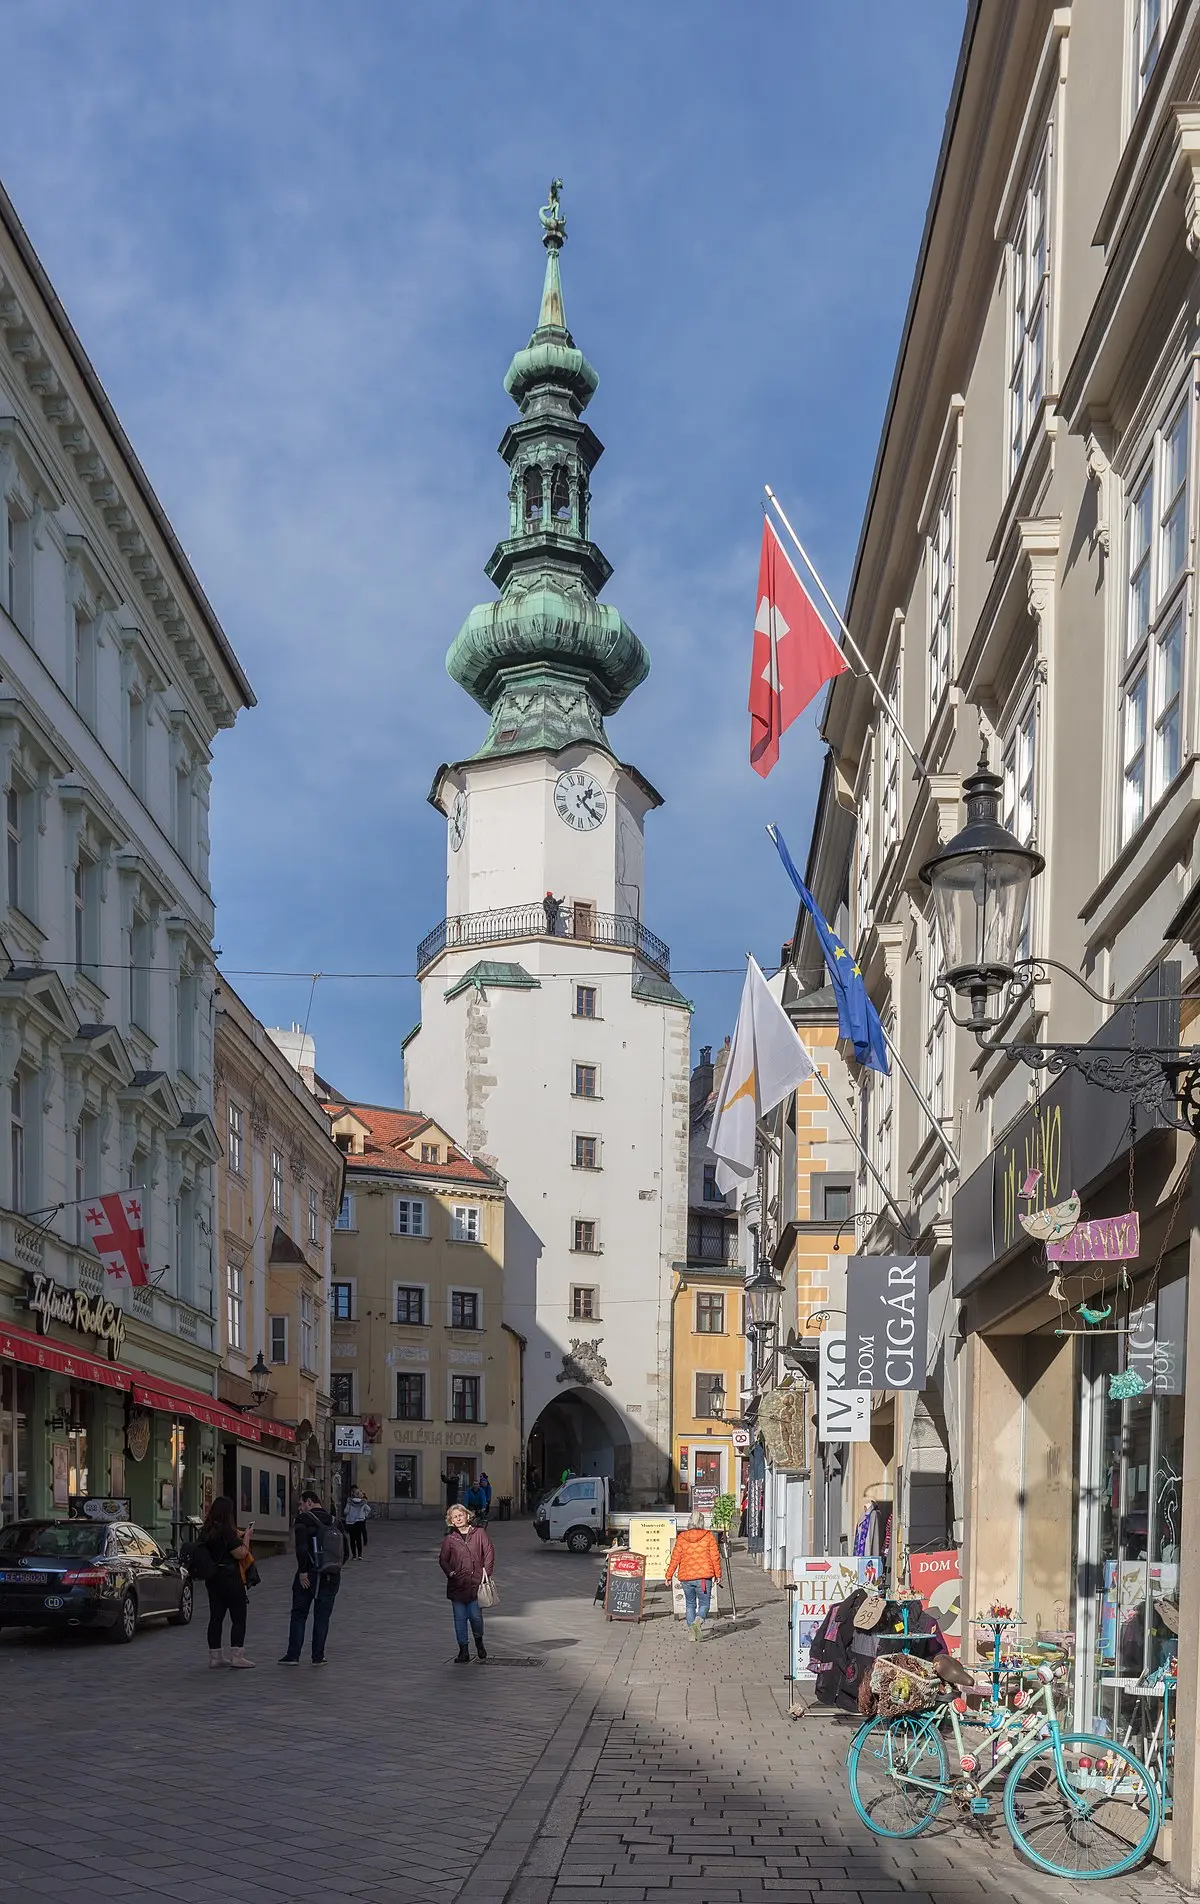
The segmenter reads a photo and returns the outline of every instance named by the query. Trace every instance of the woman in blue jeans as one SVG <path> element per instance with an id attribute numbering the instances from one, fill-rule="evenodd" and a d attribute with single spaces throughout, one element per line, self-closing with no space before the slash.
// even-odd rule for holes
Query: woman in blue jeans
<path id="1" fill-rule="evenodd" d="M 700 1512 L 693 1512 L 687 1527 L 679 1532 L 674 1543 L 665 1576 L 668 1583 L 678 1575 L 685 1599 L 687 1625 L 693 1640 L 698 1642 L 709 1611 L 712 1584 L 720 1575 L 720 1554 L 716 1539 Z"/>
<path id="2" fill-rule="evenodd" d="M 450 1506 L 446 1517 L 447 1531 L 439 1553 L 439 1564 L 447 1580 L 447 1597 L 451 1602 L 458 1647 L 456 1663 L 470 1663 L 468 1636 L 473 1633 L 478 1659 L 486 1660 L 483 1619 L 478 1596 L 484 1573 L 491 1575 L 494 1568 L 494 1549 L 490 1538 L 482 1528 L 473 1525 L 470 1513 L 463 1504 Z"/>

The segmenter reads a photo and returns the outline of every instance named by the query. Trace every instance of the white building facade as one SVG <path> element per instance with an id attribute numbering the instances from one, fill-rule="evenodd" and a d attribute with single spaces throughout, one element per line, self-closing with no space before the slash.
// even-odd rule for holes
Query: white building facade
<path id="1" fill-rule="evenodd" d="M 212 1112 L 213 925 L 208 830 L 211 742 L 254 696 L 9 202 L 0 190 L 0 790 L 6 827 L 0 911 L 0 1101 L 6 1128 L 0 1169 L 0 1516 L 63 1511 L 77 1495 L 129 1496 L 136 1518 L 165 1535 L 201 1503 L 218 1346 L 214 1318 L 213 1167 L 221 1151 Z M 119 1188 L 140 1192 L 152 1283 L 143 1288 L 107 1276 L 87 1243 L 82 1201 Z"/>
<path id="2" fill-rule="evenodd" d="M 422 1022 L 405 1042 L 405 1098 L 463 1136 L 467 1150 L 498 1169 L 510 1187 L 505 1259 L 506 1321 L 526 1339 L 524 1416 L 529 1486 L 554 1482 L 565 1469 L 611 1475 L 619 1500 L 651 1502 L 669 1488 L 671 1271 L 686 1255 L 690 1008 L 669 980 L 669 950 L 643 923 L 644 820 L 662 801 L 643 775 L 614 756 L 603 723 L 649 671 L 645 651 L 614 608 L 595 599 L 611 568 L 588 534 L 589 476 L 602 448 L 581 416 L 598 380 L 564 325 L 558 255 L 566 233 L 555 198 L 542 215 L 548 259 L 539 323 L 528 348 L 514 358 L 505 385 L 522 412 L 499 446 L 512 472 L 510 533 L 487 565 L 501 597 L 472 612 L 449 654 L 448 669 L 491 716 L 488 737 L 475 757 L 440 769 L 429 798 L 448 820 L 446 918 L 419 947 Z"/>

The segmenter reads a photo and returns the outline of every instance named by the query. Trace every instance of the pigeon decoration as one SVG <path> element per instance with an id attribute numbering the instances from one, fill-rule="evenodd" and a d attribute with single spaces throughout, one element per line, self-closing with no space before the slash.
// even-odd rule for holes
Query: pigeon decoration
<path id="1" fill-rule="evenodd" d="M 1054 1243 L 1063 1241 L 1076 1228 L 1080 1214 L 1081 1200 L 1076 1192 L 1063 1202 L 1049 1208 L 1019 1217 L 1019 1221 L 1026 1232 L 1035 1240 L 1042 1243 Z"/>

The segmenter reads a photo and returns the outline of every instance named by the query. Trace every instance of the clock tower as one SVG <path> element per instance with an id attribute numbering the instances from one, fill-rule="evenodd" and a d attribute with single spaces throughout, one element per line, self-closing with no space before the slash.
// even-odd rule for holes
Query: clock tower
<path id="1" fill-rule="evenodd" d="M 527 1477 L 535 1486 L 556 1481 L 564 1469 L 611 1476 L 618 1505 L 645 1505 L 669 1487 L 669 1362 L 672 1265 L 685 1257 L 690 1009 L 670 980 L 669 949 L 644 923 L 643 825 L 662 800 L 646 777 L 614 754 L 605 724 L 650 671 L 646 650 L 613 605 L 598 599 L 612 569 L 590 534 L 591 477 L 603 447 L 583 417 L 599 379 L 567 328 L 559 266 L 566 230 L 556 180 L 540 216 L 546 265 L 538 322 L 528 345 L 514 356 L 504 383 L 519 412 L 498 446 L 510 472 L 508 532 L 486 565 L 499 596 L 471 611 L 448 653 L 447 668 L 489 717 L 478 752 L 437 772 L 429 800 L 447 819 L 447 915 L 418 947 L 422 1021 L 405 1042 L 405 1102 L 433 1116 L 508 1180 L 504 1320 L 523 1337 Z"/>

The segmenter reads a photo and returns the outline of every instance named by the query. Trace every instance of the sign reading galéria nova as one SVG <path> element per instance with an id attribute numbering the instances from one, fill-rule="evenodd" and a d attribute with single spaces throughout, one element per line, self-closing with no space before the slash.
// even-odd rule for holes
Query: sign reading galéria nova
<path id="1" fill-rule="evenodd" d="M 36 1316 L 39 1333 L 47 1333 L 51 1322 L 57 1322 L 83 1335 L 94 1337 L 107 1348 L 109 1359 L 118 1360 L 126 1337 L 126 1324 L 123 1312 L 108 1299 L 90 1296 L 85 1290 L 65 1288 L 43 1273 L 27 1274 L 27 1307 Z"/>

